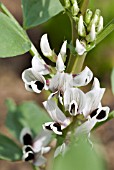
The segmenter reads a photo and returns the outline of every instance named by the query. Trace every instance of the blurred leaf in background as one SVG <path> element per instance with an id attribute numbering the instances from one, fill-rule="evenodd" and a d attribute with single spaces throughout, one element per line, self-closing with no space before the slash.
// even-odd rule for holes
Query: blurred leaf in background
<path id="1" fill-rule="evenodd" d="M 114 95 L 114 68 L 113 68 L 111 76 L 111 79 L 112 91 Z"/>
<path id="2" fill-rule="evenodd" d="M 25 29 L 27 29 L 41 24 L 47 21 L 51 18 L 53 17 L 62 11 L 63 11 L 63 8 L 61 4 L 58 0 L 22 0 L 22 6 L 23 12 L 24 24 L 23 24 Z"/>
<path id="3" fill-rule="evenodd" d="M 75 143 L 71 144 L 67 152 L 66 152 L 64 156 L 61 156 L 63 155 L 57 157 L 54 163 L 54 167 L 53 170 L 104 170 L 106 169 L 105 164 L 102 158 L 101 157 L 92 146 L 88 143 L 86 139 L 82 138 L 80 138 L 77 143 Z"/>
<path id="4" fill-rule="evenodd" d="M 50 120 L 46 112 L 39 106 L 33 102 L 24 102 L 18 106 L 16 106 L 14 102 L 10 99 L 11 100 L 7 100 L 6 102 L 8 110 L 8 112 L 6 120 L 6 125 L 9 130 L 13 136 L 17 138 L 19 141 L 20 133 L 23 127 L 29 127 L 32 131 L 34 136 L 38 136 L 37 135 L 40 131 L 42 128 L 42 124 Z"/>

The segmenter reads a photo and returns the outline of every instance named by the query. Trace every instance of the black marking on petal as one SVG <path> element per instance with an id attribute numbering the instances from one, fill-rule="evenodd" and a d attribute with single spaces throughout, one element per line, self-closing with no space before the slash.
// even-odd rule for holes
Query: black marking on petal
<path id="1" fill-rule="evenodd" d="M 32 151 L 33 153 L 33 149 L 29 146 L 28 145 L 25 149 L 25 153 L 26 152 Z"/>
<path id="2" fill-rule="evenodd" d="M 48 130 L 52 130 L 49 124 L 47 127 L 45 124 L 45 128 Z"/>
<path id="3" fill-rule="evenodd" d="M 75 106 L 74 102 L 71 106 L 70 113 L 74 113 L 75 111 Z"/>
<path id="4" fill-rule="evenodd" d="M 102 110 L 101 111 L 97 116 L 96 118 L 99 120 L 103 119 L 103 117 L 104 119 L 106 115 L 106 111 Z"/>
<path id="5" fill-rule="evenodd" d="M 44 87 L 44 83 L 43 83 L 40 81 L 36 81 L 35 83 L 37 86 L 38 90 L 42 90 Z"/>
<path id="6" fill-rule="evenodd" d="M 53 126 L 57 128 L 57 131 L 62 132 L 61 127 L 61 125 L 60 124 L 56 122 L 56 123 L 53 124 Z"/>
<path id="7" fill-rule="evenodd" d="M 34 153 L 30 152 L 28 152 L 28 155 L 25 159 L 25 161 L 29 161 L 34 160 Z"/>
<path id="8" fill-rule="evenodd" d="M 91 118 L 95 116 L 97 114 L 97 110 L 99 109 L 95 109 L 90 115 Z"/>
<path id="9" fill-rule="evenodd" d="M 24 145 L 32 145 L 32 138 L 30 134 L 26 133 L 23 137 L 23 141 Z"/>
<path id="10" fill-rule="evenodd" d="M 27 86 L 31 89 L 32 89 L 32 86 L 30 85 Z"/>

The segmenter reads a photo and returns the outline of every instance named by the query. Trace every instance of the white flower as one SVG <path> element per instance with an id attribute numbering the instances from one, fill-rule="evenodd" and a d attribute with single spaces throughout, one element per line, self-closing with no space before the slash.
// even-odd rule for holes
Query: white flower
<path id="1" fill-rule="evenodd" d="M 89 33 L 90 37 L 90 42 L 91 42 L 95 41 L 96 37 L 95 24 L 93 23 L 91 27 L 90 34 Z"/>
<path id="2" fill-rule="evenodd" d="M 94 80 L 93 85 L 91 90 L 85 94 L 86 96 L 86 105 L 84 109 L 83 110 L 83 115 L 86 117 L 88 117 L 92 112 L 98 108 L 101 102 L 101 100 L 105 91 L 105 88 L 100 88 L 100 84 L 98 79 L 96 78 L 94 78 Z"/>
<path id="3" fill-rule="evenodd" d="M 93 78 L 93 74 L 91 70 L 86 66 L 84 70 L 78 74 L 77 75 L 73 75 L 73 86 L 79 87 L 87 85 L 92 79 Z"/>
<path id="4" fill-rule="evenodd" d="M 23 128 L 20 135 L 20 140 L 23 145 L 23 149 L 22 147 L 23 153 L 23 158 L 21 158 L 25 161 L 30 161 L 32 163 L 37 166 L 41 166 L 41 165 L 45 164 L 46 160 L 46 158 L 42 155 L 50 151 L 50 147 L 46 145 L 50 144 L 49 143 L 51 139 L 51 133 L 43 131 L 34 139 L 33 140 L 32 134 L 29 128 Z"/>
<path id="5" fill-rule="evenodd" d="M 46 81 L 43 75 L 49 74 L 50 70 L 49 71 L 49 66 L 47 65 L 46 64 L 44 61 L 37 56 L 34 56 L 32 60 L 32 68 L 27 69 L 23 71 L 22 76 L 23 82 L 24 80 L 26 90 L 31 91 L 35 91 L 33 92 L 40 93 L 43 89 L 47 90 Z"/>
<path id="6" fill-rule="evenodd" d="M 52 131 L 57 134 L 60 135 L 62 135 L 62 130 L 66 128 L 71 122 L 71 120 L 64 115 L 64 114 L 59 108 L 55 102 L 55 100 L 54 102 L 51 98 L 50 100 L 43 102 L 43 104 L 48 113 L 51 118 L 52 118 L 53 122 L 48 122 L 43 125 L 43 128 L 47 130 Z"/>
<path id="7" fill-rule="evenodd" d="M 95 111 L 91 113 L 91 117 L 84 123 L 80 126 L 76 128 L 75 133 L 76 136 L 81 135 L 89 135 L 90 132 L 96 124 L 97 122 L 101 122 L 106 120 L 108 117 L 109 111 L 110 111 L 109 107 L 101 107 L 95 110 Z"/>
<path id="8" fill-rule="evenodd" d="M 72 116 L 76 116 L 78 114 L 82 114 L 82 112 L 84 108 L 86 103 L 86 99 L 85 95 L 80 89 L 76 88 L 69 88 L 68 90 L 67 88 L 64 94 L 64 106 L 66 111 L 67 109 Z"/>
<path id="9" fill-rule="evenodd" d="M 78 54 L 79 55 L 83 55 L 84 53 L 85 51 L 86 53 L 86 49 L 82 43 L 80 43 L 80 42 L 77 38 L 76 41 L 76 51 Z"/>
<path id="10" fill-rule="evenodd" d="M 63 59 L 65 57 L 67 48 L 66 49 L 67 45 L 67 41 L 64 41 L 61 48 L 60 53 Z"/>
<path id="11" fill-rule="evenodd" d="M 100 16 L 99 21 L 97 28 L 97 33 L 100 33 L 103 29 L 103 18 L 104 17 Z"/>
<path id="12" fill-rule="evenodd" d="M 78 34 L 83 37 L 86 36 L 85 25 L 84 27 L 83 17 L 84 16 L 80 15 L 78 25 Z"/>
<path id="13" fill-rule="evenodd" d="M 88 120 L 84 123 L 82 123 L 82 125 L 78 127 L 77 127 L 76 131 L 76 135 L 80 135 L 84 134 L 85 136 L 85 134 L 89 135 L 89 134 L 92 129 L 96 124 L 97 122 L 101 122 L 106 120 L 108 117 L 109 111 L 110 111 L 109 107 L 105 106 L 106 107 L 102 107 L 101 102 L 101 100 L 105 90 L 104 88 L 100 88 L 100 84 L 97 78 L 94 78 L 93 87 L 92 85 L 92 90 L 85 94 L 86 100 L 85 108 L 83 109 L 83 113 L 84 117 Z"/>
<path id="14" fill-rule="evenodd" d="M 41 37 L 40 46 L 41 50 L 44 56 L 49 57 L 51 57 L 53 55 L 53 51 L 51 49 L 48 41 L 47 34 L 45 34 Z"/>
<path id="15" fill-rule="evenodd" d="M 64 155 L 66 151 L 67 147 L 65 143 L 63 143 L 63 144 L 57 147 L 54 153 L 54 158 L 55 158 L 60 154 Z"/>

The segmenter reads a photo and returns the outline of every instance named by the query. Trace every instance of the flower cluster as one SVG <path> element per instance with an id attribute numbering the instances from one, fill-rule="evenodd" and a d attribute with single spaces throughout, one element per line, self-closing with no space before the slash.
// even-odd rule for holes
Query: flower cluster
<path id="1" fill-rule="evenodd" d="M 33 163 L 39 165 L 43 164 L 45 159 L 42 155 L 50 150 L 48 146 L 50 139 L 50 134 L 53 132 L 58 135 L 63 135 L 65 131 L 65 137 L 71 133 L 74 133 L 75 138 L 76 137 L 81 134 L 87 135 L 88 136 L 90 132 L 97 122 L 101 122 L 107 119 L 110 110 L 108 106 L 103 107 L 101 104 L 101 100 L 106 89 L 100 87 L 99 79 L 94 78 L 92 87 L 89 92 L 85 93 L 79 88 L 86 85 L 93 79 L 93 73 L 87 66 L 83 71 L 79 73 L 71 74 L 73 73 L 66 73 L 65 66 L 64 62 L 66 58 L 67 45 L 67 41 L 64 41 L 58 55 L 51 48 L 48 41 L 47 34 L 44 34 L 41 38 L 40 46 L 42 54 L 46 57 L 55 61 L 56 66 L 55 68 L 47 64 L 33 47 L 32 48 L 35 54 L 32 60 L 32 67 L 25 70 L 22 74 L 22 78 L 25 84 L 25 88 L 29 91 L 39 93 L 43 90 L 47 90 L 51 92 L 47 100 L 43 102 L 44 106 L 52 120 L 51 122 L 46 122 L 43 126 L 43 135 L 37 138 L 37 140 L 33 140 L 29 129 L 28 132 L 24 129 L 21 134 L 21 141 L 24 145 L 23 150 L 23 159 L 26 161 L 32 160 Z M 58 155 L 59 152 L 63 151 L 66 145 L 64 138 L 63 144 L 56 149 L 55 155 Z"/>
<path id="2" fill-rule="evenodd" d="M 69 14 L 71 19 L 75 22 L 75 26 L 77 30 L 79 38 L 76 41 L 76 47 L 75 49 L 78 54 L 78 55 L 82 55 L 87 51 L 88 51 L 95 46 L 96 42 L 95 42 L 98 35 L 103 29 L 103 17 L 101 16 L 101 12 L 98 8 L 94 13 L 89 9 L 87 9 L 84 15 L 81 12 L 78 5 L 77 0 L 64 0 L 64 6 L 66 10 Z"/>

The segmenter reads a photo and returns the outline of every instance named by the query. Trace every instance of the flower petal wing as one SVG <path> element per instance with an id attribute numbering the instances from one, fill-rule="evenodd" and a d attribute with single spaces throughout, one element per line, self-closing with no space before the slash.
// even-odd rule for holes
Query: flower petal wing
<path id="1" fill-rule="evenodd" d="M 42 52 L 44 56 L 48 57 L 52 56 L 52 51 L 49 44 L 47 36 L 47 34 L 44 34 L 41 38 L 40 47 Z"/>
<path id="2" fill-rule="evenodd" d="M 92 79 L 93 75 L 92 71 L 87 67 L 85 67 L 85 68 L 82 72 L 75 76 L 74 75 L 73 81 L 73 85 L 78 87 L 87 85 Z"/>

